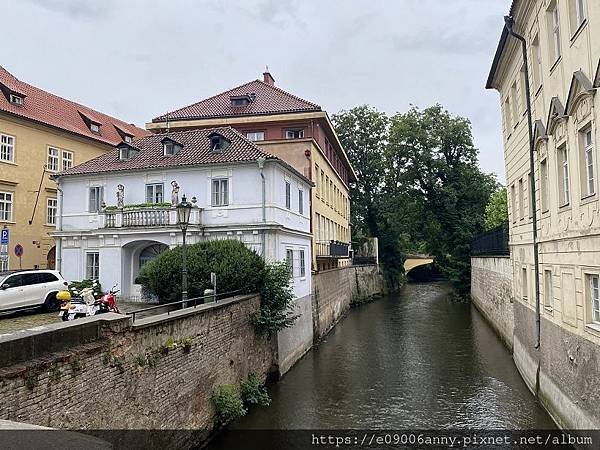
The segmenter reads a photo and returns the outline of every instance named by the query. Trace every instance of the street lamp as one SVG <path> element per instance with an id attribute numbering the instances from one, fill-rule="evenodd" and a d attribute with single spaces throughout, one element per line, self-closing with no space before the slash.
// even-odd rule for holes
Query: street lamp
<path id="1" fill-rule="evenodd" d="M 176 207 L 178 224 L 182 231 L 183 236 L 182 255 L 182 307 L 185 308 L 187 307 L 188 292 L 187 275 L 186 245 L 186 234 L 192 208 L 192 204 L 187 202 L 186 196 L 184 194 L 180 203 Z"/>

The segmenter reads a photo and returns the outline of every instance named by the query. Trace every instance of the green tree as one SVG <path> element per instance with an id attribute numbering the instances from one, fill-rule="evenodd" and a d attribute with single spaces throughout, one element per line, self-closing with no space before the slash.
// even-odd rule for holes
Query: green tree
<path id="1" fill-rule="evenodd" d="M 491 196 L 485 210 L 485 230 L 491 230 L 499 227 L 508 223 L 507 189 L 503 187 L 495 191 Z"/>

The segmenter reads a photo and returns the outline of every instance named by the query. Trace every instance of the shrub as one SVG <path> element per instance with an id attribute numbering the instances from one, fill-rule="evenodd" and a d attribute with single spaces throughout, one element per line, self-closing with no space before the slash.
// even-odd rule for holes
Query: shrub
<path id="1" fill-rule="evenodd" d="M 265 387 L 260 378 L 255 373 L 250 373 L 246 381 L 241 384 L 241 393 L 243 401 L 247 404 L 250 404 L 264 406 L 268 406 L 271 400 Z"/>
<path id="2" fill-rule="evenodd" d="M 229 291 L 240 290 L 244 293 L 259 292 L 266 265 L 260 256 L 240 242 L 235 240 L 221 240 L 219 241 L 205 241 L 187 246 L 188 294 L 190 298 L 199 297 L 203 295 L 205 289 L 212 288 L 210 281 L 210 273 L 215 272 L 217 276 L 217 286 L 220 291 Z M 181 299 L 182 246 L 180 246 L 163 252 L 153 260 L 144 265 L 136 281 L 151 293 L 157 296 L 161 303 L 176 301 Z"/>
<path id="3" fill-rule="evenodd" d="M 293 314 L 293 302 L 294 296 L 292 287 L 290 283 L 290 275 L 289 268 L 286 262 L 275 262 L 266 266 L 265 274 L 260 291 L 261 295 L 261 306 L 260 311 L 252 316 L 252 320 L 258 332 L 270 335 L 285 328 L 291 327 L 294 323 L 298 316 Z"/>
<path id="4" fill-rule="evenodd" d="M 236 385 L 228 384 L 218 385 L 213 394 L 213 401 L 215 405 L 219 421 L 224 424 L 243 416 L 248 412 L 244 407 L 239 389 Z"/>
<path id="5" fill-rule="evenodd" d="M 100 282 L 97 280 L 85 279 L 80 281 L 73 281 L 69 284 L 68 288 L 72 296 L 79 296 L 82 290 L 86 288 L 92 288 L 94 297 L 97 298 L 102 295 L 102 290 Z"/>

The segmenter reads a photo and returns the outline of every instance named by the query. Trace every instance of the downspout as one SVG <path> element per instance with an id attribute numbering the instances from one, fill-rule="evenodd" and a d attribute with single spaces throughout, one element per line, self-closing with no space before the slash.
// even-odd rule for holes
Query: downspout
<path id="1" fill-rule="evenodd" d="M 59 194 L 58 202 L 57 221 L 56 229 L 58 232 L 62 231 L 62 222 L 63 200 L 63 192 L 60 187 L 60 183 L 57 179 L 56 183 L 57 185 L 57 190 Z M 62 267 L 62 237 L 58 236 L 55 242 L 56 256 L 55 254 L 56 262 L 56 270 L 60 272 Z"/>
<path id="2" fill-rule="evenodd" d="M 540 312 L 539 263 L 539 253 L 537 233 L 537 214 L 535 192 L 534 140 L 533 133 L 533 124 L 531 112 L 531 96 L 529 80 L 527 51 L 525 38 L 517 33 L 513 30 L 514 20 L 512 16 L 505 16 L 505 26 L 510 35 L 514 37 L 521 42 L 524 64 L 525 88 L 528 124 L 529 146 L 530 182 L 532 221 L 533 241 L 534 263 L 535 299 L 536 305 L 536 326 L 535 333 L 536 339 L 535 348 L 539 350 L 541 337 Z M 539 365 L 538 367 L 538 378 L 539 376 Z M 540 380 L 536 380 L 537 385 Z"/>
<path id="3" fill-rule="evenodd" d="M 264 165 L 266 160 L 263 156 L 257 159 L 258 168 L 259 167 L 262 184 L 262 223 L 266 225 L 266 182 L 264 172 Z M 266 241 L 265 243 L 266 237 L 266 231 L 267 230 L 263 229 L 262 236 L 262 256 L 266 261 Z"/>

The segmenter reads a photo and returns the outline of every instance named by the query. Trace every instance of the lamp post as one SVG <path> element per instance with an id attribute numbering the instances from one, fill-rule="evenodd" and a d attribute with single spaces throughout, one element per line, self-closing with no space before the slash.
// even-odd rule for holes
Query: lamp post
<path id="1" fill-rule="evenodd" d="M 186 237 L 192 206 L 192 204 L 187 202 L 186 196 L 184 194 L 180 203 L 176 207 L 178 224 L 182 231 L 183 238 L 182 253 L 182 307 L 185 308 L 187 307 L 188 292 L 187 273 L 186 246 Z"/>

